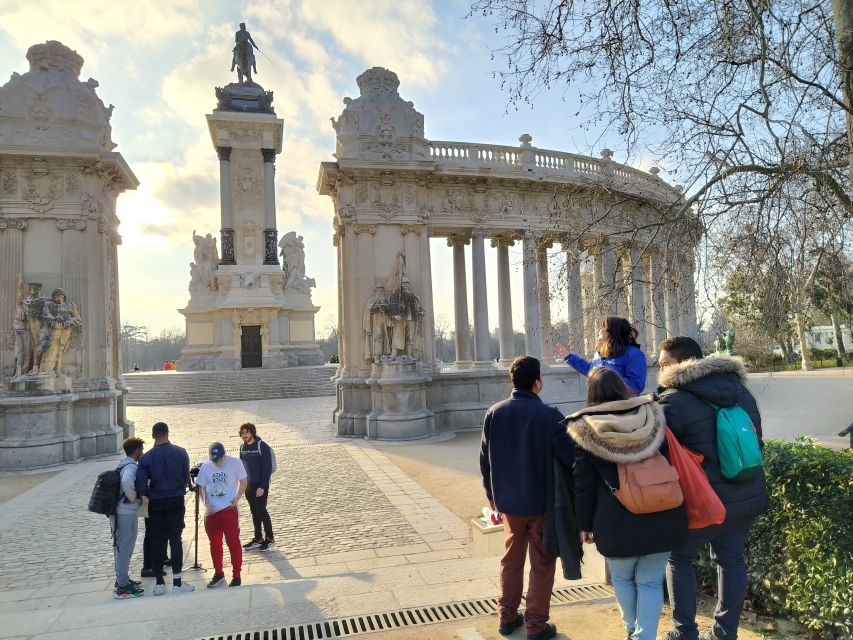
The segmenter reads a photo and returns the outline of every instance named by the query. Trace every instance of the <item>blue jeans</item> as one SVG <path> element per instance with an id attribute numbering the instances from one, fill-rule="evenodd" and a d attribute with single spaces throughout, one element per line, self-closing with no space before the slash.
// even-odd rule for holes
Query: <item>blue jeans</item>
<path id="1" fill-rule="evenodd" d="M 632 640 L 655 640 L 664 600 L 663 589 L 663 581 L 666 564 L 670 554 L 666 552 L 641 556 L 620 558 L 606 558 L 617 600 L 626 630 L 632 632 Z"/>
<path id="2" fill-rule="evenodd" d="M 696 622 L 696 580 L 693 562 L 697 554 L 706 544 L 710 544 L 710 557 L 717 567 L 717 584 L 718 600 L 714 615 L 713 634 L 721 640 L 736 640 L 739 621 L 747 591 L 747 576 L 743 552 L 750 528 L 755 519 L 751 518 L 697 530 L 689 530 L 687 547 L 671 554 L 666 574 L 668 591 L 672 608 L 673 628 L 680 640 L 698 640 L 698 628 Z"/>

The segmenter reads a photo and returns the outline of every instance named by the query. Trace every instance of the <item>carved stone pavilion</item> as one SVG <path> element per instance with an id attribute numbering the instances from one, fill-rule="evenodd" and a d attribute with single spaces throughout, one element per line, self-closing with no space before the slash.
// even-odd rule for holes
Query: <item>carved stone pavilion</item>
<path id="1" fill-rule="evenodd" d="M 314 280 L 305 276 L 303 237 L 291 231 L 278 240 L 275 197 L 275 159 L 282 150 L 283 121 L 275 115 L 271 93 L 250 80 L 216 89 L 217 108 L 206 116 L 211 139 L 219 160 L 220 178 L 220 220 L 221 258 L 212 234 L 194 235 L 194 261 L 190 266 L 189 303 L 178 311 L 185 316 L 187 342 L 177 363 L 178 371 L 200 371 L 272 368 L 323 364 L 324 358 L 315 339 L 314 316 L 320 308 L 313 305 L 310 291 L 315 285 Z M 283 262 L 279 264 L 279 248 Z"/>
<path id="2" fill-rule="evenodd" d="M 117 195 L 139 183 L 111 140 L 112 106 L 106 107 L 96 93 L 97 80 L 79 81 L 83 58 L 56 40 L 31 46 L 27 53 L 30 71 L 13 75 L 0 89 L 0 328 L 0 470 L 21 469 L 51 465 L 116 451 L 134 428 L 125 418 L 121 365 L 117 247 L 121 243 L 116 207 Z"/>
<path id="3" fill-rule="evenodd" d="M 697 335 L 693 275 L 698 226 L 690 216 L 680 223 L 661 223 L 665 211 L 683 202 L 681 190 L 663 183 L 654 167 L 648 173 L 615 162 L 609 149 L 596 158 L 533 147 L 530 135 L 521 135 L 519 147 L 427 140 L 424 133 L 424 116 L 398 94 L 399 78 L 387 69 L 375 67 L 358 76 L 359 98 L 344 98 L 345 109 L 333 123 L 336 134 L 335 161 L 321 163 L 317 190 L 333 199 L 339 282 L 339 368 L 336 376 L 337 406 L 333 416 L 337 435 L 395 439 L 424 437 L 442 431 L 479 426 L 485 408 L 507 396 L 509 386 L 506 368 L 515 356 L 508 247 L 522 243 L 525 352 L 543 360 L 544 400 L 567 411 L 584 403 L 584 383 L 573 370 L 552 358 L 548 249 L 559 243 L 566 280 L 569 349 L 592 356 L 599 319 L 605 315 L 624 315 L 639 329 L 641 346 L 651 357 L 660 341 L 672 335 Z M 436 363 L 430 237 L 444 237 L 453 249 L 456 359 L 450 367 Z M 497 261 L 500 357 L 495 363 L 490 352 L 485 260 Z M 473 287 L 473 343 L 467 305 L 467 286 Z M 469 245 L 474 279 L 469 285 L 464 263 Z"/>

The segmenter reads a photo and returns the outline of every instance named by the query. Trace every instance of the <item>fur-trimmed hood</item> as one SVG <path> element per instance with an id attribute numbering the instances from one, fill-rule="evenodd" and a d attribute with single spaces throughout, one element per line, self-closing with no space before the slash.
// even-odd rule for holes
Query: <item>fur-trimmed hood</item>
<path id="1" fill-rule="evenodd" d="M 566 418 L 569 433 L 581 448 L 600 458 L 615 463 L 628 463 L 643 460 L 659 450 L 664 438 L 665 420 L 663 410 L 653 399 L 651 395 L 646 395 L 623 400 L 610 402 L 588 407 L 574 413 Z"/>
<path id="2" fill-rule="evenodd" d="M 736 374 L 742 383 L 747 383 L 747 369 L 742 358 L 735 356 L 711 356 L 700 359 L 688 359 L 676 364 L 661 368 L 658 375 L 658 383 L 661 388 L 680 388 L 714 374 Z"/>

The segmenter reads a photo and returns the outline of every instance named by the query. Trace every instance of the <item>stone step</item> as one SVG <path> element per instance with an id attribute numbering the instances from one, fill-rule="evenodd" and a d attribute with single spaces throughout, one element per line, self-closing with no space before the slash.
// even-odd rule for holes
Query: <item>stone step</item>
<path id="1" fill-rule="evenodd" d="M 303 397 L 329 396 L 335 394 L 335 386 L 331 379 L 336 373 L 336 366 L 323 365 L 310 367 L 298 367 L 273 370 L 253 369 L 237 371 L 139 373 L 124 375 L 124 384 L 129 389 L 127 405 L 150 406 Z"/>

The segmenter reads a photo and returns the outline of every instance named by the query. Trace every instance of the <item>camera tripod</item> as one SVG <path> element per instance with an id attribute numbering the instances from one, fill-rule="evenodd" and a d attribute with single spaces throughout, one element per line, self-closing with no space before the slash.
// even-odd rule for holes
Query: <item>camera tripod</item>
<path id="1" fill-rule="evenodd" d="M 199 495 L 198 484 L 197 486 L 194 481 L 191 484 L 190 491 L 195 494 L 194 515 L 194 533 L 192 543 L 194 547 L 194 564 L 189 568 L 198 570 L 205 571 L 204 567 L 199 564 L 198 557 L 198 545 L 199 523 Z"/>

